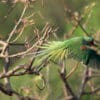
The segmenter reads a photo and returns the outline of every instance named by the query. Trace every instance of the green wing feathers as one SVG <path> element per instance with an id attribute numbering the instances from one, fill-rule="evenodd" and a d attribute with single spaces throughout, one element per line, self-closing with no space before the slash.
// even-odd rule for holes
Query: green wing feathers
<path id="1" fill-rule="evenodd" d="M 63 41 L 52 41 L 45 44 L 40 47 L 41 48 L 40 53 L 39 55 L 43 56 L 45 58 L 51 59 L 52 58 L 57 59 L 58 58 L 63 59 L 66 55 L 66 57 L 70 57 L 73 56 L 71 57 L 75 56 L 75 58 L 77 54 L 78 55 L 80 60 L 81 56 L 80 54 L 79 56 L 79 52 L 78 52 L 80 48 L 80 47 L 82 44 L 82 37 L 77 37 Z"/>
<path id="2" fill-rule="evenodd" d="M 67 48 L 66 50 L 67 46 L 65 41 L 51 41 L 53 42 L 49 42 L 45 44 L 40 47 L 41 49 L 41 51 L 39 55 L 45 58 L 51 59 L 52 58 L 56 59 L 60 57 L 62 60 L 63 58 L 67 53 Z"/>

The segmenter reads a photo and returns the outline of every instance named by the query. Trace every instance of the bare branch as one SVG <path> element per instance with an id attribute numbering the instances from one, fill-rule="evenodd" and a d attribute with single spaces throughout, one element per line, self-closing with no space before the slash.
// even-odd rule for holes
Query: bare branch
<path id="1" fill-rule="evenodd" d="M 18 21 L 13 29 L 10 34 L 7 40 L 8 44 L 9 42 L 16 30 L 16 29 L 22 20 L 23 17 L 26 11 L 27 7 L 27 6 L 26 4 L 21 15 Z"/>
<path id="2" fill-rule="evenodd" d="M 72 89 L 69 84 L 66 78 L 66 72 L 65 67 L 62 67 L 65 65 L 62 65 L 61 70 L 60 69 L 59 73 L 64 84 L 65 90 L 66 88 L 66 94 L 67 92 L 69 97 L 71 94 L 72 99 L 71 97 L 70 100 L 78 100 Z M 66 99 L 67 99 L 67 98 L 66 97 Z"/>
<path id="3" fill-rule="evenodd" d="M 85 86 L 88 80 L 88 71 L 89 71 L 87 66 L 86 65 L 85 69 L 82 81 L 81 86 L 79 90 L 78 97 L 77 95 L 78 99 L 79 100 L 80 100 L 82 96 L 84 89 Z"/>
<path id="4" fill-rule="evenodd" d="M 76 63 L 76 64 L 70 72 L 66 75 L 66 79 L 68 79 L 76 70 L 78 68 L 79 62 Z"/>
<path id="5" fill-rule="evenodd" d="M 100 92 L 100 87 L 99 87 L 97 88 L 96 88 L 92 91 L 87 92 L 83 92 L 83 95 L 90 95 L 95 94 L 99 92 Z"/>

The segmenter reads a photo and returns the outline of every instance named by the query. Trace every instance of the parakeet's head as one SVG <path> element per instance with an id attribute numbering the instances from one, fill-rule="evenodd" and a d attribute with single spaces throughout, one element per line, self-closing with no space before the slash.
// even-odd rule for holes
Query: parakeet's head
<path id="1" fill-rule="evenodd" d="M 82 41 L 81 51 L 82 50 L 86 50 L 91 48 L 89 47 L 96 45 L 94 43 L 94 39 L 91 37 L 84 37 Z"/>
<path id="2" fill-rule="evenodd" d="M 91 37 L 84 37 L 83 40 L 83 45 L 85 46 L 89 46 L 94 45 L 94 39 Z"/>

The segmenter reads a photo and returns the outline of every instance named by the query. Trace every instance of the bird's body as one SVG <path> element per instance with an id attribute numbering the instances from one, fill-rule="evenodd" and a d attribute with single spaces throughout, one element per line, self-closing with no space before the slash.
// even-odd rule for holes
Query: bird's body
<path id="1" fill-rule="evenodd" d="M 100 68 L 100 55 L 96 54 L 96 52 L 88 48 L 89 45 L 90 47 L 93 43 L 93 38 L 89 37 L 76 37 L 63 41 L 52 41 L 47 43 L 42 46 L 41 45 L 41 50 L 40 55 L 45 58 L 51 59 L 54 58 L 52 59 L 57 59 L 57 58 L 61 59 L 65 57 L 68 58 L 72 58 L 79 61 L 83 61 L 84 64 L 88 65 L 93 67 L 93 65 L 95 65 L 94 67 L 96 66 L 98 68 Z"/>

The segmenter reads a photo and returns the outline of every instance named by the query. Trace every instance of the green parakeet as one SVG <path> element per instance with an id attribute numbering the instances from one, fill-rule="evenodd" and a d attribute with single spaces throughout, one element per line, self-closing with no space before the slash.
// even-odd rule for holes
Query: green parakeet
<path id="1" fill-rule="evenodd" d="M 63 41 L 53 41 L 46 43 L 40 47 L 42 49 L 38 52 L 38 56 L 39 56 L 43 57 L 41 59 L 43 58 L 52 59 L 54 60 L 59 58 L 60 59 L 64 58 L 64 57 L 68 58 L 72 58 L 78 61 L 82 61 L 85 65 L 95 68 L 100 68 L 100 55 L 96 53 L 97 52 L 93 50 L 89 47 L 91 47 L 95 45 L 94 43 L 94 39 L 91 37 L 76 37 Z"/>

